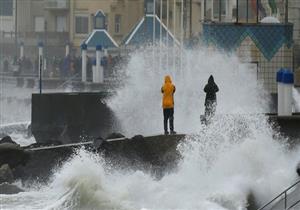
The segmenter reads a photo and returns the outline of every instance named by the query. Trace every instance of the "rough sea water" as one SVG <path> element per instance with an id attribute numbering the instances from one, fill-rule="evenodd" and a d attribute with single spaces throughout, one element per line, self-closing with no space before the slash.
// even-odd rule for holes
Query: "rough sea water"
<path id="1" fill-rule="evenodd" d="M 292 93 L 294 101 L 294 109 L 296 112 L 300 112 L 300 94 L 298 90 L 294 88 Z"/>
<path id="2" fill-rule="evenodd" d="M 161 97 L 160 89 L 166 74 L 170 74 L 176 86 L 175 101 L 175 130 L 179 133 L 184 133 L 188 134 L 184 142 L 177 147 L 183 157 L 177 169 L 158 179 L 143 171 L 135 171 L 131 169 L 123 170 L 113 168 L 99 156 L 82 150 L 72 157 L 60 168 L 56 169 L 49 183 L 45 184 L 18 185 L 24 188 L 25 192 L 14 195 L 0 195 L 0 209 L 71 209 L 160 210 L 242 210 L 247 208 L 247 202 L 249 195 L 253 196 L 258 203 L 262 204 L 272 198 L 297 179 L 295 168 L 300 156 L 300 149 L 289 150 L 285 140 L 276 133 L 266 121 L 266 117 L 262 114 L 268 111 L 268 99 L 256 77 L 255 73 L 240 63 L 237 57 L 225 55 L 217 52 L 210 52 L 204 48 L 193 50 L 185 50 L 183 54 L 182 69 L 178 57 L 174 69 L 171 53 L 168 59 L 164 53 L 161 60 L 157 57 L 153 60 L 153 49 L 140 50 L 132 54 L 127 65 L 119 73 L 123 80 L 122 87 L 117 91 L 117 95 L 107 102 L 122 123 L 122 133 L 129 137 L 138 134 L 146 135 L 159 134 L 163 132 Z M 204 96 L 203 88 L 210 74 L 213 74 L 220 90 L 217 95 L 218 99 L 217 114 L 208 127 L 200 125 L 200 116 L 204 111 Z M 159 55 L 159 50 L 155 48 L 154 55 Z M 169 65 L 165 64 L 169 59 Z"/>

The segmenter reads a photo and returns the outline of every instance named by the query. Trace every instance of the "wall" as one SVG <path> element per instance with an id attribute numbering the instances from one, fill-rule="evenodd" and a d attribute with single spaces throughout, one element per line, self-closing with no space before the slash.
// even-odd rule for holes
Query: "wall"
<path id="1" fill-rule="evenodd" d="M 87 140 L 91 138 L 105 137 L 110 133 L 118 129 L 118 122 L 111 110 L 107 106 L 103 100 L 109 96 L 109 94 L 104 92 L 88 93 L 65 93 L 41 94 L 32 94 L 32 115 L 31 119 L 32 125 L 32 132 L 35 138 L 38 143 L 44 143 L 48 142 L 59 141 L 66 144 L 67 143 L 79 142 Z"/>

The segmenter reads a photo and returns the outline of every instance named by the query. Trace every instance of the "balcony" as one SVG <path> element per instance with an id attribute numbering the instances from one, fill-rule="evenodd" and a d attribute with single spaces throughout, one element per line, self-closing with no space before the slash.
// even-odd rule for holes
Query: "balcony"
<path id="1" fill-rule="evenodd" d="M 69 10 L 69 0 L 45 0 L 45 9 L 48 10 L 54 10 L 54 11 L 58 10 L 60 11 L 65 10 Z"/>
<path id="2" fill-rule="evenodd" d="M 3 44 L 15 44 L 15 41 L 19 41 L 18 42 L 19 44 L 21 40 L 22 41 L 24 42 L 26 46 L 37 46 L 37 43 L 40 41 L 46 42 L 48 46 L 63 46 L 68 42 L 69 38 L 69 33 L 67 32 L 47 32 L 46 34 L 43 32 L 18 32 L 17 35 L 17 40 L 15 39 L 15 33 L 13 32 L 8 32 L 0 31 L 0 46 Z"/>
<path id="3" fill-rule="evenodd" d="M 20 33 L 18 38 L 21 40 L 22 40 L 29 45 L 35 45 L 40 41 L 47 42 L 47 45 L 54 46 L 60 45 L 64 45 L 68 42 L 69 34 L 68 32 L 46 32 L 48 33 L 42 32 L 23 32 L 25 33 Z"/>

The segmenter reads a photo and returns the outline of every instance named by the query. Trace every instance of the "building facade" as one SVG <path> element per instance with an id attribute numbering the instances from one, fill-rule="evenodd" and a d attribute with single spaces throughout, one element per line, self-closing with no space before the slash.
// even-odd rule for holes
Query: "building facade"
<path id="1" fill-rule="evenodd" d="M 86 0 L 85 1 L 79 0 L 74 0 L 70 2 L 70 20 L 69 29 L 70 33 L 69 38 L 74 47 L 78 49 L 83 41 L 85 40 L 89 33 L 91 33 L 94 28 L 95 24 L 95 20 L 94 15 L 100 10 L 105 14 L 106 18 L 105 17 L 106 23 L 105 23 L 108 33 L 120 44 L 122 40 L 143 15 L 143 0 L 108 0 L 104 1 Z"/>
<path id="2" fill-rule="evenodd" d="M 15 48 L 11 48 L 11 46 L 14 46 L 16 42 L 16 0 L 2 0 L 4 1 L 0 1 L 0 42 L 1 46 L 0 51 L 0 56 L 5 54 L 6 53 L 4 49 L 8 48 L 7 52 L 12 53 L 15 51 Z"/>
<path id="3" fill-rule="evenodd" d="M 0 30 L 1 36 L 0 40 L 1 46 L 1 51 L 5 54 L 15 56 L 19 56 L 19 52 L 18 48 L 22 42 L 24 45 L 26 57 L 34 57 L 37 53 L 37 45 L 39 42 L 43 42 L 45 47 L 45 52 L 51 55 L 63 55 L 62 50 L 68 42 L 69 36 L 69 0 L 0 0 L 2 8 L 12 8 L 11 17 L 0 15 Z"/>

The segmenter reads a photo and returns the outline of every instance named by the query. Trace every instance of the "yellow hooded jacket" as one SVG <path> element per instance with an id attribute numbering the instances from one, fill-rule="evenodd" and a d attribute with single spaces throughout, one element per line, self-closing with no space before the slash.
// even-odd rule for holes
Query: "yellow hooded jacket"
<path id="1" fill-rule="evenodd" d="M 174 99 L 173 95 L 174 95 L 176 89 L 174 85 L 172 84 L 171 77 L 169 76 L 165 76 L 165 84 L 162 86 L 161 91 L 163 93 L 162 106 L 165 109 L 170 108 L 174 108 Z"/>

